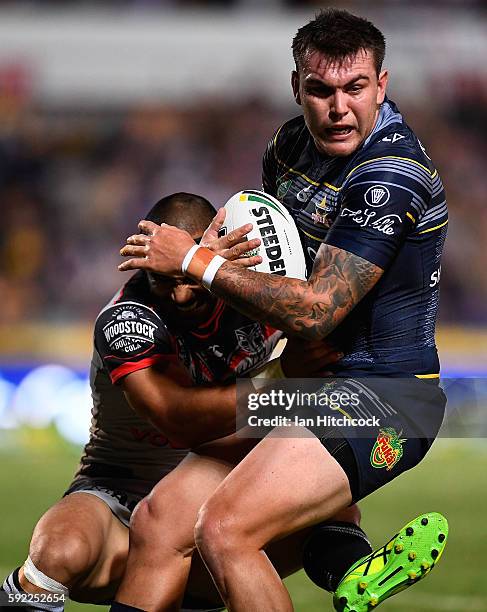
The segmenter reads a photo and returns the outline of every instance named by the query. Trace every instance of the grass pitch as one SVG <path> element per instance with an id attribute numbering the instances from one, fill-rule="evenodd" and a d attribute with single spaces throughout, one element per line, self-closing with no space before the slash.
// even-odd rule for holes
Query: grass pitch
<path id="1" fill-rule="evenodd" d="M 405 523 L 421 512 L 435 510 L 445 514 L 450 524 L 450 536 L 446 550 L 437 568 L 425 580 L 382 604 L 380 612 L 487 612 L 487 582 L 485 578 L 484 549 L 487 542 L 487 523 L 484 516 L 487 503 L 486 479 L 487 469 L 487 440 L 467 440 L 461 441 L 439 440 L 421 465 L 378 492 L 361 502 L 362 522 L 374 546 L 380 545 Z M 68 445 L 49 430 L 36 431 L 28 430 L 9 434 L 0 431 L 0 480 L 1 502 L 0 541 L 0 571 L 1 579 L 26 558 L 29 540 L 36 521 L 48 507 L 58 499 L 71 479 L 79 457 L 79 450 Z M 324 612 L 332 610 L 331 596 L 314 586 L 302 572 L 286 580 L 297 612 Z M 104 612 L 107 608 L 69 602 L 66 607 L 67 612 Z"/>

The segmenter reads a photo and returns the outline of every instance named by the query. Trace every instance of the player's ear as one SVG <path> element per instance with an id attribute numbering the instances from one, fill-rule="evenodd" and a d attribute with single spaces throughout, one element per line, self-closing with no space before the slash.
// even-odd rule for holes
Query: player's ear
<path id="1" fill-rule="evenodd" d="M 291 76 L 291 82 L 293 93 L 295 100 L 298 105 L 301 105 L 301 99 L 299 89 L 299 73 L 295 70 L 293 70 Z"/>
<path id="2" fill-rule="evenodd" d="M 388 70 L 383 70 L 379 75 L 378 80 L 377 103 L 379 106 L 383 102 L 385 97 L 388 80 Z"/>

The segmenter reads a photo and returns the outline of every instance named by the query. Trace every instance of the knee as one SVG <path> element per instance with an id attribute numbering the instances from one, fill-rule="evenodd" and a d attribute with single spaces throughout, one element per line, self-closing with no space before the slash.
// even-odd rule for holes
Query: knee
<path id="1" fill-rule="evenodd" d="M 190 555 L 195 548 L 193 540 L 192 527 L 194 523 L 194 517 L 189 524 L 189 530 L 186 517 L 178 522 L 178 513 L 174 506 L 174 502 L 160 495 L 156 497 L 149 495 L 138 504 L 132 515 L 129 533 L 130 549 L 135 551 L 140 555 L 146 555 L 149 550 L 151 559 L 163 557 L 169 555 Z"/>
<path id="2" fill-rule="evenodd" d="M 142 546 L 150 540 L 151 535 L 153 535 L 153 523 L 156 517 L 155 517 L 153 505 L 147 498 L 143 498 L 138 504 L 131 515 L 129 532 L 130 546 Z"/>
<path id="3" fill-rule="evenodd" d="M 245 539 L 241 530 L 237 522 L 231 513 L 225 511 L 222 507 L 210 502 L 206 504 L 200 509 L 194 531 L 195 542 L 200 554 L 205 561 L 211 563 L 212 559 L 218 559 L 223 560 L 225 557 L 233 555 L 245 543 Z"/>
<path id="4" fill-rule="evenodd" d="M 129 539 L 130 537 L 130 546 L 141 547 L 152 543 L 163 538 L 161 536 L 168 517 L 165 511 L 166 505 L 162 496 L 156 497 L 149 495 L 141 500 L 135 508 L 130 520 Z"/>
<path id="5" fill-rule="evenodd" d="M 93 569 L 97 561 L 98 555 L 87 533 L 80 529 L 72 526 L 68 529 L 46 531 L 41 529 L 36 531 L 31 542 L 29 554 L 32 561 L 36 568 L 49 577 L 68 587 L 75 583 L 77 579 L 85 575 Z"/>

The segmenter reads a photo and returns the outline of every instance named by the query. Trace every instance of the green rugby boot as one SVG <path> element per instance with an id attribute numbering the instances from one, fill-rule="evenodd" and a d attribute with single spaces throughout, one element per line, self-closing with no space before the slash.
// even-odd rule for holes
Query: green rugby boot
<path id="1" fill-rule="evenodd" d="M 425 577 L 437 563 L 443 552 L 448 534 L 448 522 L 440 513 L 430 512 L 419 516 L 407 524 L 385 545 L 359 560 L 349 569 L 337 587 L 333 601 L 335 610 L 339 612 L 369 612 L 385 600 Z"/>

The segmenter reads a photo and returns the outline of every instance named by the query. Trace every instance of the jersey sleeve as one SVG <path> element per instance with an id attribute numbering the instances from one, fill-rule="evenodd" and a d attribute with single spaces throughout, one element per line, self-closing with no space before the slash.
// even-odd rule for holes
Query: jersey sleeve
<path id="1" fill-rule="evenodd" d="M 111 379 L 114 384 L 127 374 L 149 367 L 161 360 L 174 359 L 175 355 L 169 334 L 162 321 L 154 311 L 147 306 L 136 302 L 122 302 L 108 307 L 101 312 L 95 324 L 95 345 L 109 373 Z"/>
<path id="2" fill-rule="evenodd" d="M 324 242 L 350 252 L 384 269 L 388 267 L 407 235 L 412 232 L 425 209 L 430 195 L 431 178 L 427 168 L 420 167 L 412 160 L 373 159 L 366 162 L 357 169 L 352 171 L 349 179 L 344 183 L 339 213 Z"/>

